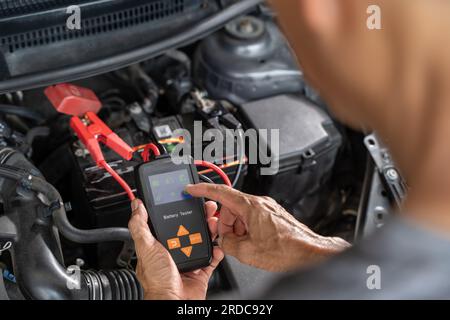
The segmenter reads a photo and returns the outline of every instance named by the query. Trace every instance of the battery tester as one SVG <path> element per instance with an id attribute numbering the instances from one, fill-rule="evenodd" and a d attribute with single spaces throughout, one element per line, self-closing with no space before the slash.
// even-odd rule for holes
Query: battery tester
<path id="1" fill-rule="evenodd" d="M 198 176 L 196 167 L 192 164 L 175 165 L 170 157 L 163 157 L 142 165 L 135 170 L 136 178 L 140 197 L 143 201 L 148 211 L 151 229 L 158 240 L 168 249 L 181 272 L 193 270 L 210 265 L 212 256 L 212 245 L 205 217 L 204 204 L 203 199 L 195 198 L 185 193 L 184 189 L 186 185 L 198 183 Z"/>

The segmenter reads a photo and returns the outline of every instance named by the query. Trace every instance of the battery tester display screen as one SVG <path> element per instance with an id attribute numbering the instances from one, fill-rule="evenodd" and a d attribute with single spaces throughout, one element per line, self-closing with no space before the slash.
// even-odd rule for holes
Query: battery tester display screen
<path id="1" fill-rule="evenodd" d="M 185 193 L 184 190 L 185 186 L 191 183 L 189 176 L 189 172 L 186 170 L 175 171 L 166 173 L 149 176 L 149 180 L 155 205 L 166 204 L 192 198 L 190 195 Z"/>

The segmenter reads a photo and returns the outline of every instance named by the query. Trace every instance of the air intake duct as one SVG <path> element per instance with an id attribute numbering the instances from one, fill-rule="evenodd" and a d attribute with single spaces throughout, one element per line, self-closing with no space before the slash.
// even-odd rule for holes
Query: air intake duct
<path id="1" fill-rule="evenodd" d="M 107 271 L 81 271 L 77 273 L 70 273 L 74 270 L 65 269 L 60 243 L 59 232 L 64 236 L 64 231 L 58 229 L 55 223 L 55 215 L 64 221 L 65 217 L 64 207 L 59 194 L 53 186 L 46 182 L 37 169 L 20 153 L 9 148 L 0 149 L 0 196 L 3 203 L 4 214 L 0 216 L 0 242 L 8 241 L 12 242 L 11 254 L 14 273 L 21 292 L 26 299 L 47 300 L 129 300 L 143 299 L 142 289 L 133 271 L 122 269 Z M 104 233 L 108 234 L 107 241 L 121 241 L 125 243 L 124 248 L 130 248 L 129 242 L 130 238 L 128 230 L 119 228 L 90 230 L 91 234 Z M 90 231 L 77 229 L 72 226 L 68 229 L 77 233 Z"/>

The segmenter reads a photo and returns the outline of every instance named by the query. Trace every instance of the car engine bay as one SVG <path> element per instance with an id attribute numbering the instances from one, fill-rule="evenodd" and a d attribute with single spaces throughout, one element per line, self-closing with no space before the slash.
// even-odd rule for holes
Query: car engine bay
<path id="1" fill-rule="evenodd" d="M 278 170 L 274 175 L 262 175 L 261 170 L 267 163 L 249 163 L 250 137 L 236 137 L 232 154 L 218 156 L 211 160 L 226 173 L 235 188 L 247 193 L 271 196 L 299 220 L 316 232 L 328 236 L 339 236 L 351 242 L 383 224 L 383 220 L 397 200 L 404 196 L 404 187 L 400 177 L 392 176 L 395 168 L 375 137 L 351 130 L 335 120 L 320 97 L 306 82 L 288 43 L 270 12 L 258 10 L 228 22 L 225 27 L 190 44 L 166 51 L 154 57 L 108 72 L 56 85 L 8 92 L 0 96 L 0 268 L 4 276 L 0 288 L 11 299 L 43 299 L 138 300 L 143 298 L 142 290 L 134 271 L 136 260 L 132 241 L 127 227 L 130 216 L 130 204 L 127 194 L 111 173 L 96 165 L 87 147 L 74 132 L 70 116 L 57 110 L 50 100 L 49 88 L 60 90 L 89 90 L 101 103 L 97 117 L 136 152 L 130 160 L 124 159 L 110 148 L 102 146 L 103 157 L 112 169 L 136 192 L 134 168 L 141 163 L 148 144 L 156 145 L 162 154 L 169 154 L 181 143 L 187 143 L 174 134 L 178 129 L 184 129 L 196 136 L 196 122 L 206 129 L 279 129 L 279 148 L 274 151 L 264 137 L 258 136 L 257 149 L 267 144 L 271 154 L 277 154 Z M 209 295 L 222 294 L 266 279 L 255 269 L 241 269 L 239 263 L 227 257 L 221 264 L 210 281 Z M 199 171 L 204 182 L 223 183 L 220 175 L 212 169 L 201 167 Z M 208 147 L 207 143 L 195 139 L 187 142 L 201 153 Z M 383 161 L 376 161 L 381 153 Z"/>

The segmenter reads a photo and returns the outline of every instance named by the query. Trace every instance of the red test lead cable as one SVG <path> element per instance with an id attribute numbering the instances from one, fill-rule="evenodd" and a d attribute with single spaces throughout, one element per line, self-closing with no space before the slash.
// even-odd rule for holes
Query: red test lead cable
<path id="1" fill-rule="evenodd" d="M 212 170 L 218 174 L 225 183 L 227 186 L 232 187 L 232 184 L 228 176 L 221 168 L 214 164 L 206 161 L 199 160 L 195 160 L 194 163 L 197 166 L 199 166 L 207 168 Z"/>
<path id="2" fill-rule="evenodd" d="M 160 156 L 161 154 L 159 148 L 154 144 L 153 143 L 145 145 L 144 149 L 142 153 L 142 157 L 144 162 L 148 162 L 150 159 L 150 151 L 152 151 L 155 156 Z"/>
<path id="3" fill-rule="evenodd" d="M 218 174 L 222 179 L 225 183 L 227 185 L 231 187 L 232 185 L 230 180 L 226 173 L 219 167 L 210 162 L 199 160 L 195 160 L 194 164 L 198 166 L 204 167 L 212 170 Z M 145 145 L 142 153 L 142 157 L 144 161 L 144 162 L 148 162 L 150 159 L 150 151 L 152 151 L 155 156 L 160 156 L 160 150 L 155 144 L 151 143 L 146 145 Z"/>
<path id="4" fill-rule="evenodd" d="M 99 166 L 105 169 L 120 185 L 125 191 L 131 201 L 135 200 L 135 196 L 132 190 L 126 181 L 104 160 L 100 160 Z"/>

